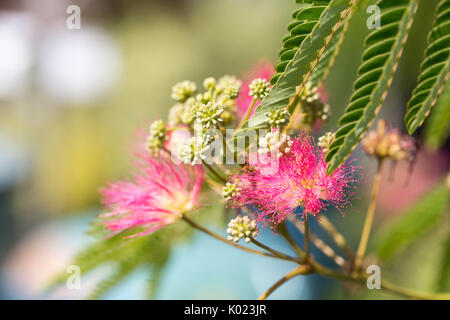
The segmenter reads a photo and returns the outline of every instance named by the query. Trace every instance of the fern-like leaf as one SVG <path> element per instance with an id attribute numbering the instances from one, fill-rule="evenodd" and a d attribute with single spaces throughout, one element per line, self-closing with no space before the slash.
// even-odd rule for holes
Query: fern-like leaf
<path id="1" fill-rule="evenodd" d="M 328 164 L 327 170 L 330 175 L 348 156 L 356 146 L 375 118 L 386 96 L 399 61 L 417 6 L 418 0 L 381 0 L 376 3 L 381 9 L 381 28 L 372 31 L 365 40 L 365 48 L 362 58 L 362 63 L 359 68 L 350 102 L 338 123 L 339 127 L 336 133 L 336 138 L 325 157 Z"/>
<path id="2" fill-rule="evenodd" d="M 322 3 L 315 2 L 314 4 L 310 1 L 303 1 L 298 9 L 292 13 L 294 20 L 288 24 L 287 28 L 289 33 L 283 38 L 283 45 L 279 53 L 280 61 L 275 66 L 275 74 L 270 81 L 272 85 L 276 84 L 278 80 L 286 70 L 287 64 L 292 61 L 301 44 L 312 31 L 319 21 L 320 16 L 325 9 L 329 1 L 325 1 Z"/>
<path id="3" fill-rule="evenodd" d="M 152 272 L 158 274 L 165 264 L 169 256 L 173 237 L 170 232 L 164 229 L 147 236 L 128 239 L 124 239 L 125 234 L 118 234 L 112 237 L 106 238 L 102 238 L 80 252 L 73 260 L 71 264 L 79 266 L 83 276 L 84 275 L 97 268 L 105 265 L 112 266 L 112 272 L 105 278 L 101 280 L 90 294 L 89 298 L 93 299 L 100 298 L 107 292 L 139 267 L 146 266 L 151 267 Z M 65 271 L 51 279 L 47 289 L 50 290 L 55 286 L 65 282 L 69 276 Z"/>
<path id="4" fill-rule="evenodd" d="M 427 48 L 425 52 L 425 57 L 420 68 L 420 73 L 417 86 L 413 91 L 412 95 L 407 105 L 407 112 L 404 120 L 408 131 L 411 135 L 417 128 L 421 126 L 433 107 L 442 91 L 449 76 L 450 72 L 450 0 L 442 0 L 438 6 L 435 20 L 431 31 L 428 38 Z"/>
<path id="5" fill-rule="evenodd" d="M 311 3 L 304 3 L 301 7 L 295 14 L 297 21 L 289 26 L 291 32 L 284 40 L 283 48 L 280 53 L 281 61 L 276 67 L 278 73 L 272 81 L 276 82 L 268 96 L 264 98 L 261 104 L 256 110 L 255 114 L 250 120 L 248 125 L 252 128 L 258 127 L 266 120 L 265 113 L 270 110 L 280 108 L 285 108 L 289 103 L 290 98 L 294 96 L 301 88 L 308 79 L 342 22 L 350 11 L 350 7 L 354 4 L 354 0 L 330 0 L 328 6 L 322 6 L 327 2 L 323 1 L 306 1 Z"/>

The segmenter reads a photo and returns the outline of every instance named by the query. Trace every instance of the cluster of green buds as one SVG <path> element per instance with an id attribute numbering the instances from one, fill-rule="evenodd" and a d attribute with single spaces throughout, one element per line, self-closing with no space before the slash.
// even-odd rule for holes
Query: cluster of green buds
<path id="1" fill-rule="evenodd" d="M 288 135 L 282 134 L 276 129 L 271 132 L 267 133 L 264 137 L 260 138 L 258 142 L 258 154 L 262 156 L 272 153 L 275 157 L 279 158 L 285 154 L 289 154 L 292 146 L 293 142 Z"/>
<path id="2" fill-rule="evenodd" d="M 322 101 L 321 101 L 318 89 L 316 86 L 313 87 L 310 82 L 306 82 L 299 94 L 299 98 L 301 106 L 301 115 L 300 122 L 301 124 L 310 128 L 318 121 L 324 121 L 328 120 L 330 113 L 330 106 Z"/>
<path id="3" fill-rule="evenodd" d="M 365 152 L 380 159 L 388 158 L 394 160 L 406 160 L 413 161 L 416 151 L 416 147 L 414 141 L 410 136 L 403 134 L 397 129 L 389 129 L 384 119 L 378 121 L 376 130 L 369 132 L 366 137 L 362 140 L 361 145 Z"/>
<path id="4" fill-rule="evenodd" d="M 209 150 L 211 142 L 214 141 L 213 131 L 217 129 L 222 130 L 235 119 L 236 107 L 235 100 L 239 94 L 241 83 L 236 77 L 230 76 L 224 76 L 217 80 L 212 77 L 206 78 L 203 82 L 204 92 L 198 92 L 192 89 L 197 88 L 193 82 L 185 81 L 175 85 L 172 91 L 172 96 L 177 102 L 169 112 L 169 123 L 173 126 L 180 124 L 188 125 L 194 132 L 195 136 L 184 143 L 179 152 L 179 157 L 183 162 L 191 164 L 196 164 L 205 159 L 205 152 Z"/>
<path id="5" fill-rule="evenodd" d="M 147 148 L 152 155 L 157 155 L 164 144 L 167 138 L 166 134 L 166 130 L 164 122 L 161 120 L 157 120 L 152 123 L 149 130 L 149 134 L 147 138 Z"/>
<path id="6" fill-rule="evenodd" d="M 203 128 L 207 129 L 218 128 L 219 124 L 225 121 L 221 117 L 222 113 L 224 112 L 224 108 L 220 106 L 216 103 L 207 102 L 206 104 L 198 103 L 191 110 L 192 114 L 192 118 L 199 122 Z"/>
<path id="7" fill-rule="evenodd" d="M 270 84 L 266 79 L 260 78 L 256 78 L 250 83 L 249 88 L 249 95 L 255 99 L 257 100 L 261 100 L 269 94 L 270 88 Z"/>
<path id="8" fill-rule="evenodd" d="M 228 234 L 228 240 L 238 242 L 242 239 L 244 239 L 246 243 L 250 242 L 252 237 L 255 238 L 257 237 L 258 233 L 256 222 L 255 220 L 251 220 L 248 216 L 240 216 L 240 215 L 233 219 L 228 223 L 228 227 L 226 231 Z"/>
<path id="9" fill-rule="evenodd" d="M 270 127 L 271 129 L 276 128 L 281 129 L 281 127 L 285 125 L 289 122 L 290 114 L 285 108 L 277 108 L 279 109 L 274 109 L 270 111 L 265 113 L 266 118 L 266 122 Z"/>
<path id="10" fill-rule="evenodd" d="M 212 77 L 206 78 L 203 82 L 204 92 L 197 93 L 197 88 L 194 82 L 188 81 L 184 81 L 175 85 L 172 89 L 172 96 L 178 103 L 173 106 L 169 112 L 169 124 L 173 126 L 179 124 L 183 124 L 192 125 L 198 119 L 209 128 L 227 125 L 235 119 L 236 107 L 235 100 L 238 96 L 241 85 L 241 81 L 232 76 L 224 76 L 217 80 Z"/>
<path id="11" fill-rule="evenodd" d="M 238 186 L 238 182 L 236 181 L 232 183 L 231 182 L 227 182 L 225 186 L 223 188 L 222 194 L 225 200 L 228 201 L 232 200 L 234 197 L 238 196 L 241 190 L 242 189 Z"/>
<path id="12" fill-rule="evenodd" d="M 329 150 L 329 148 L 333 142 L 335 138 L 335 133 L 330 131 L 331 132 L 326 132 L 323 136 L 319 137 L 317 145 L 322 149 L 323 153 L 327 153 Z"/>

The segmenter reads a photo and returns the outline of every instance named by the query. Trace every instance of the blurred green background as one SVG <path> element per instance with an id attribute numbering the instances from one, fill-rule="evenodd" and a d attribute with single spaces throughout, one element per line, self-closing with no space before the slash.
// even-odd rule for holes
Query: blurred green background
<path id="1" fill-rule="evenodd" d="M 0 298 L 82 297 L 86 294 L 61 292 L 46 297 L 40 290 L 46 278 L 66 267 L 72 254 L 90 240 L 84 233 L 88 222 L 101 210 L 98 189 L 109 180 L 127 177 L 130 167 L 130 150 L 137 128 L 145 129 L 149 122 L 165 116 L 172 105 L 170 87 L 185 78 L 199 82 L 208 76 L 241 75 L 263 59 L 275 62 L 291 13 L 296 6 L 293 0 L 192 0 L 128 1 L 124 0 L 44 1 L 0 1 L 0 260 L 1 266 Z M 274 265 L 273 272 L 257 274 L 259 260 L 235 253 L 219 244 L 197 235 L 192 242 L 176 249 L 163 276 L 160 298 L 254 298 L 265 288 L 260 278 L 268 277 L 275 280 L 292 266 Z M 398 164 L 392 181 L 384 180 L 376 224 L 377 228 L 404 212 L 444 178 L 449 168 L 448 142 L 438 151 L 422 146 L 409 183 L 404 184 L 409 175 L 407 164 Z M 414 87 L 437 0 L 422 1 L 399 68 L 381 114 L 392 125 L 402 129 L 404 106 Z M 326 84 L 332 116 L 324 130 L 334 128 L 348 101 L 362 51 L 362 42 L 368 31 L 364 23 L 368 15 L 363 9 L 353 19 L 341 51 Z M 448 234 L 448 222 L 387 264 L 392 279 L 411 287 L 428 290 L 434 288 L 438 271 L 436 265 L 444 248 L 443 240 Z M 332 281 L 320 290 L 324 285 L 319 278 L 300 279 L 281 289 L 278 298 L 335 298 L 364 297 L 364 293 Z M 357 240 L 363 219 L 374 163 L 357 149 L 354 154 L 365 164 L 364 179 L 354 204 L 344 218 L 330 210 L 331 217 L 354 244 Z M 139 298 L 138 287 L 144 276 L 137 273 L 132 281 L 106 298 Z M 68 30 L 66 9 L 72 3 L 81 7 L 81 30 Z M 244 259 L 247 272 L 231 267 L 232 259 Z M 181 289 L 177 284 L 183 272 L 192 278 Z M 205 252 L 217 251 L 214 261 L 204 262 Z M 211 215 L 220 216 L 222 208 L 210 207 Z M 210 275 L 200 281 L 202 268 L 207 268 Z M 228 283 L 224 280 L 233 276 L 240 281 Z M 267 240 L 278 243 L 268 231 Z M 386 297 L 371 292 L 368 297 Z M 196 284 L 200 288 L 197 292 L 191 287 Z"/>

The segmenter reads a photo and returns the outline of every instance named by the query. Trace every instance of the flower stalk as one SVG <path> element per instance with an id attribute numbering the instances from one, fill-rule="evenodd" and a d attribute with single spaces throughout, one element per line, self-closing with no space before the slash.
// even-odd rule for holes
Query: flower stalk
<path id="1" fill-rule="evenodd" d="M 362 261 L 366 252 L 367 246 L 369 240 L 373 222 L 376 208 L 377 199 L 380 187 L 382 172 L 383 161 L 380 157 L 378 160 L 377 170 L 374 179 L 369 206 L 368 207 L 366 218 L 364 224 L 363 229 L 358 248 L 356 254 L 354 263 L 353 268 L 354 271 L 358 272 L 361 267 Z"/>

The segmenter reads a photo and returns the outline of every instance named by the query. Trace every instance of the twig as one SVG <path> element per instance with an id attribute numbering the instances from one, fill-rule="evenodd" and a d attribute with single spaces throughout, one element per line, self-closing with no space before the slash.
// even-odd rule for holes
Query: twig
<path id="1" fill-rule="evenodd" d="M 357 252 L 356 253 L 354 265 L 353 270 L 357 271 L 361 266 L 367 246 L 370 235 L 372 225 L 376 208 L 376 203 L 379 190 L 380 186 L 382 169 L 383 160 L 378 158 L 378 164 L 377 171 L 375 175 L 372 190 L 371 197 L 361 237 Z"/>
<path id="2" fill-rule="evenodd" d="M 333 260 L 337 265 L 343 267 L 347 266 L 347 263 L 344 258 L 338 255 L 331 247 L 326 244 L 319 238 L 317 236 L 310 232 L 310 233 L 309 237 L 313 245 L 320 250 L 327 256 Z M 293 223 L 300 232 L 303 233 L 305 232 L 304 226 L 297 218 L 296 220 L 294 216 L 289 216 L 289 220 Z"/>
<path id="3" fill-rule="evenodd" d="M 282 254 L 277 255 L 271 254 L 273 253 L 268 253 L 242 246 L 232 241 L 230 241 L 219 235 L 203 227 L 196 223 L 185 215 L 184 216 L 183 214 L 182 219 L 186 222 L 192 227 L 209 235 L 218 240 L 235 247 L 244 251 L 256 254 L 270 257 L 275 258 L 291 261 L 296 263 L 300 263 L 294 258 L 292 258 Z"/>
<path id="4" fill-rule="evenodd" d="M 304 251 L 300 248 L 291 236 L 288 230 L 287 229 L 286 223 L 283 221 L 281 222 L 280 222 L 277 228 L 277 230 L 290 245 L 297 253 L 298 255 L 304 259 L 306 259 L 306 255 Z"/>
<path id="5" fill-rule="evenodd" d="M 308 217 L 307 213 L 304 217 L 304 233 L 305 251 L 306 259 L 310 258 L 309 257 L 310 252 L 309 239 L 309 228 L 308 221 Z"/>
<path id="6" fill-rule="evenodd" d="M 255 98 L 254 97 L 249 107 L 248 108 L 246 113 L 238 125 L 235 130 L 235 132 L 238 132 L 243 126 L 246 123 L 254 109 L 255 104 L 256 106 L 257 99 Z"/>
<path id="7" fill-rule="evenodd" d="M 284 260 L 293 261 L 301 264 L 303 262 L 298 259 L 291 257 L 287 255 L 274 250 L 251 237 L 250 238 L 251 242 L 261 248 L 271 253 L 272 255 Z"/>
<path id="8" fill-rule="evenodd" d="M 293 270 L 287 274 L 270 287 L 270 288 L 259 297 L 258 300 L 265 300 L 269 295 L 283 284 L 289 280 L 299 275 L 305 275 L 310 273 L 312 269 L 311 270 L 311 266 L 307 264 L 308 265 L 302 265 Z"/>
<path id="9" fill-rule="evenodd" d="M 346 253 L 349 258 L 353 259 L 355 254 L 352 250 L 348 245 L 344 237 L 335 227 L 328 218 L 326 218 L 323 214 L 318 220 L 319 223 L 322 227 L 332 238 L 335 243 Z"/>

